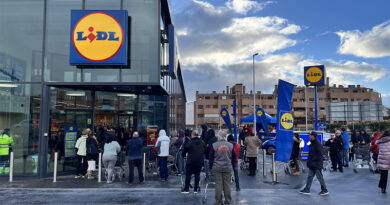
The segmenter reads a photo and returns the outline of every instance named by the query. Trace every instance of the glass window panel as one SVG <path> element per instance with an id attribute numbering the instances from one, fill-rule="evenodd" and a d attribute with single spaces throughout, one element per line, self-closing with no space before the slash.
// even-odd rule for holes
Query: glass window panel
<path id="1" fill-rule="evenodd" d="M 122 82 L 159 82 L 159 52 L 160 48 L 159 41 L 159 23 L 160 19 L 159 14 L 159 1 L 153 0 L 127 0 L 123 2 L 123 7 L 128 10 L 129 15 L 131 18 L 131 42 L 130 40 L 131 48 L 131 69 L 122 69 Z"/>
<path id="2" fill-rule="evenodd" d="M 11 146 L 14 153 L 14 171 L 15 175 L 22 175 L 37 174 L 38 166 L 39 132 L 40 110 L 40 102 L 41 84 L 16 84 L 10 85 L 0 84 L 0 133 L 4 133 L 5 130 L 8 129 L 5 134 L 12 138 L 13 142 Z M 0 175 L 9 173 L 9 161 L 7 159 L 1 161 L 0 169 L 1 169 Z M 9 147 L 7 146 L 0 148 L 0 155 L 8 155 Z"/>
<path id="3" fill-rule="evenodd" d="M 87 90 L 83 90 L 65 89 L 62 88 L 60 89 L 52 87 L 51 90 L 51 108 L 53 109 L 57 109 L 61 110 L 66 109 L 92 109 L 92 100 L 91 91 Z"/>
<path id="4" fill-rule="evenodd" d="M 81 82 L 81 70 L 69 64 L 70 34 L 70 11 L 73 9 L 82 9 L 82 0 L 48 0 L 47 3 L 46 35 L 45 62 L 45 81 L 64 82 Z"/>
<path id="5" fill-rule="evenodd" d="M 22 0 L 18 1 L 10 0 L 1 0 L 0 5 L 0 81 L 27 82 L 34 82 L 41 81 L 42 65 L 42 50 L 43 28 L 43 16 L 44 0 Z"/>

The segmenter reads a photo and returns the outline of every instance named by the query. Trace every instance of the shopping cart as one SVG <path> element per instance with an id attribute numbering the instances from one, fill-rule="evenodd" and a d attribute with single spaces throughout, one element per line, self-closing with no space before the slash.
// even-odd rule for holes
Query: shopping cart
<path id="1" fill-rule="evenodd" d="M 370 145 L 355 145 L 354 148 L 354 162 L 353 160 L 354 168 L 354 172 L 357 173 L 357 169 L 360 168 L 364 168 L 367 166 L 372 173 L 374 173 L 374 164 L 371 155 Z"/>

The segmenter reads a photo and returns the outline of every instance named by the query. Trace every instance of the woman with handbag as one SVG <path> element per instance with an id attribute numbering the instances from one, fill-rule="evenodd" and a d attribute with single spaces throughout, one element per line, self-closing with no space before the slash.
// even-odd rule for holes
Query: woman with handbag
<path id="1" fill-rule="evenodd" d="M 96 167 L 96 161 L 98 160 L 99 152 L 97 140 L 95 135 L 91 134 L 91 131 L 86 141 L 87 150 L 87 154 L 86 159 L 88 163 L 88 170 L 87 168 L 88 179 L 94 179 L 93 175 L 92 177 L 92 172 L 95 171 Z"/>

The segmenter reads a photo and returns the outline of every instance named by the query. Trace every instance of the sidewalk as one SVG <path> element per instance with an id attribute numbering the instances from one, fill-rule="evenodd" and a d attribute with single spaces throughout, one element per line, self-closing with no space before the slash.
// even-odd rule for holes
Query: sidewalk
<path id="1" fill-rule="evenodd" d="M 58 178 L 56 183 L 52 183 L 52 178 L 42 179 L 16 178 L 14 182 L 9 183 L 7 178 L 0 178 L 0 201 L 4 204 L 97 204 L 157 204 L 161 205 L 182 204 L 190 205 L 193 204 L 202 204 L 203 193 L 205 185 L 203 181 L 201 183 L 201 194 L 195 195 L 194 194 L 184 195 L 180 193 L 181 181 L 179 176 L 170 176 L 167 182 L 160 182 L 158 175 L 154 176 L 148 176 L 144 184 L 138 184 L 137 178 L 135 178 L 135 185 L 130 185 L 126 184 L 127 178 L 122 182 L 116 182 L 108 184 L 104 182 L 100 183 L 95 180 L 90 181 L 86 179 L 74 179 L 73 176 L 62 176 Z M 320 204 L 387 204 L 390 199 L 388 195 L 383 195 L 377 187 L 379 179 L 379 175 L 370 173 L 368 169 L 359 169 L 357 174 L 354 173 L 352 167 L 345 169 L 344 173 L 337 172 L 331 173 L 328 171 L 323 172 L 324 176 L 330 195 L 326 196 L 319 196 L 320 186 L 317 180 L 314 180 L 311 191 L 311 195 L 302 195 L 298 193 L 300 189 L 306 182 L 307 172 L 299 176 L 290 176 L 281 171 L 278 174 L 278 184 L 266 183 L 271 181 L 270 166 L 268 165 L 267 177 L 263 179 L 261 168 L 256 177 L 250 177 L 240 171 L 240 176 L 241 192 L 236 192 L 232 183 L 232 190 L 233 204 L 301 204 L 305 205 Z M 214 185 L 210 185 L 210 189 L 207 193 L 207 199 L 206 204 L 214 204 Z"/>

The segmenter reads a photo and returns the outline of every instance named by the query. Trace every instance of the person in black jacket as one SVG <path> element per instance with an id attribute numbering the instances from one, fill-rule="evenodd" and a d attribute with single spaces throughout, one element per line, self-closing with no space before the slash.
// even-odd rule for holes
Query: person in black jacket
<path id="1" fill-rule="evenodd" d="M 362 144 L 360 145 L 364 145 L 368 144 L 367 145 L 371 143 L 371 139 L 370 135 L 367 134 L 366 130 L 362 128 L 360 131 L 360 135 L 357 138 L 357 143 Z"/>
<path id="2" fill-rule="evenodd" d="M 337 160 L 340 148 L 340 143 L 338 139 L 337 139 L 335 134 L 333 132 L 331 135 L 331 139 L 328 140 L 325 144 L 325 146 L 329 147 L 331 161 L 332 163 L 332 170 L 334 171 L 338 170 L 337 169 L 338 160 Z M 342 166 L 340 166 L 339 167 L 342 171 Z"/>
<path id="3" fill-rule="evenodd" d="M 336 130 L 336 141 L 337 152 L 337 156 L 336 160 L 338 167 L 341 173 L 342 171 L 343 173 L 343 151 L 345 143 L 344 137 L 342 135 L 341 130 Z"/>
<path id="4" fill-rule="evenodd" d="M 99 153 L 98 145 L 97 141 L 96 136 L 92 134 L 90 129 L 88 129 L 89 131 L 88 137 L 86 141 L 86 150 L 87 148 L 86 155 L 86 159 L 88 163 L 88 170 L 87 168 L 88 179 L 94 179 L 93 175 L 92 177 L 92 172 L 95 171 L 96 167 L 96 163 L 98 159 Z"/>
<path id="5" fill-rule="evenodd" d="M 209 165 L 209 155 L 210 151 L 212 148 L 212 144 L 218 141 L 217 137 L 215 135 L 215 131 L 213 129 L 209 129 L 206 134 L 205 139 L 205 156 L 206 160 L 205 167 L 206 179 L 209 180 L 210 178 L 210 169 L 208 165 Z"/>
<path id="6" fill-rule="evenodd" d="M 242 145 L 244 142 L 246 137 L 248 136 L 247 131 L 248 131 L 246 127 L 244 127 L 240 133 L 239 136 L 240 141 L 241 139 Z"/>
<path id="7" fill-rule="evenodd" d="M 207 125 L 203 124 L 201 126 L 202 129 L 201 138 L 206 144 L 206 138 L 205 140 L 206 136 L 207 130 L 208 129 Z"/>
<path id="8" fill-rule="evenodd" d="M 295 176 L 301 175 L 300 174 L 299 160 L 300 152 L 300 144 L 301 140 L 299 135 L 298 133 L 294 133 L 293 140 L 293 146 L 291 155 L 291 159 L 293 162 L 295 166 L 295 170 L 292 174 Z"/>
<path id="9" fill-rule="evenodd" d="M 317 138 L 317 133 L 313 131 L 310 135 L 310 140 L 309 153 L 307 162 L 307 166 L 309 170 L 307 181 L 305 188 L 300 191 L 301 194 L 310 194 L 310 190 L 314 176 L 316 176 L 321 185 L 321 190 L 320 195 L 328 195 L 329 193 L 326 187 L 325 181 L 324 181 L 322 173 L 323 163 L 323 149 L 322 145 Z"/>
<path id="10" fill-rule="evenodd" d="M 183 159 L 187 154 L 185 185 L 181 192 L 182 193 L 188 194 L 189 192 L 189 188 L 192 174 L 196 175 L 195 176 L 194 189 L 194 193 L 197 194 L 200 190 L 199 185 L 200 177 L 200 173 L 204 160 L 204 147 L 205 149 L 204 143 L 199 137 L 198 131 L 194 130 L 193 132 L 192 130 L 192 139 L 185 145 L 182 154 Z"/>

